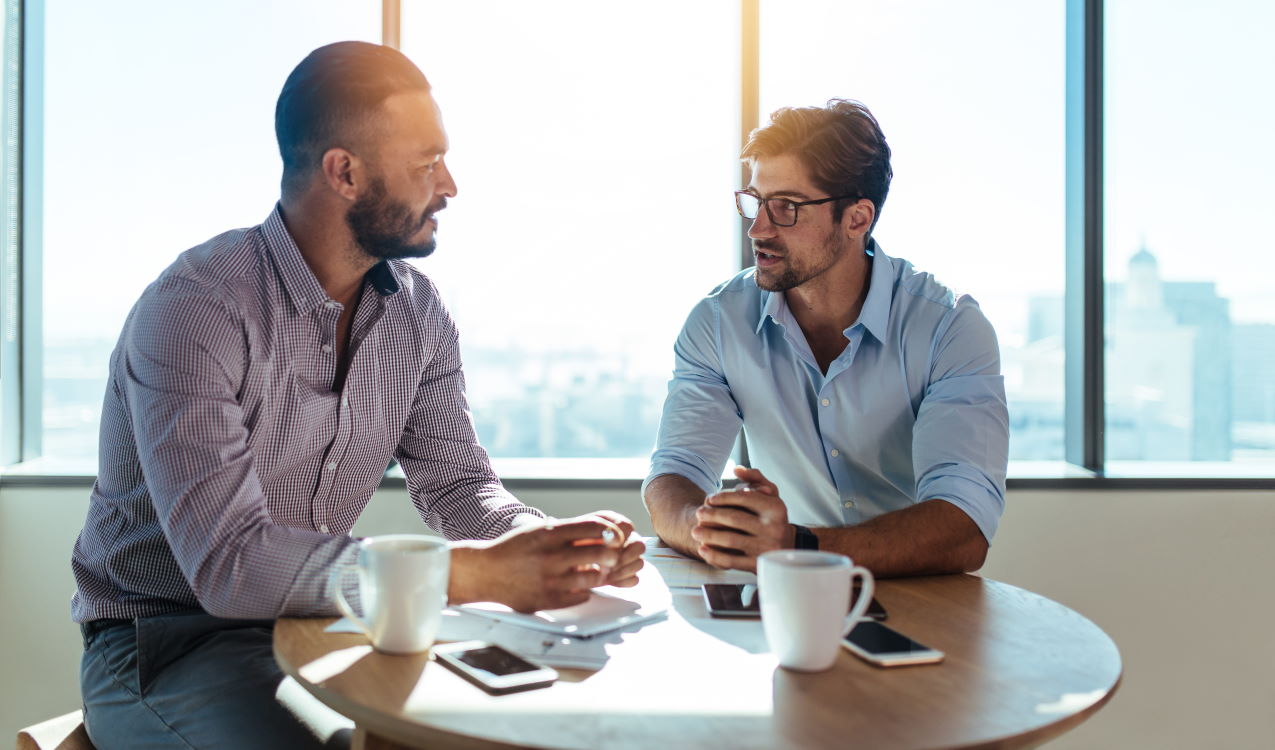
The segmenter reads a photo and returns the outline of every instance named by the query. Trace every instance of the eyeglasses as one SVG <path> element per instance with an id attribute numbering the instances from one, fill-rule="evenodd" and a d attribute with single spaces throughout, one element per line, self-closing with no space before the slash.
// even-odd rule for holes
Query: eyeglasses
<path id="1" fill-rule="evenodd" d="M 862 196 L 852 194 L 798 202 L 783 198 L 775 198 L 763 199 L 754 193 L 747 190 L 735 191 L 737 210 L 742 217 L 748 220 L 753 220 L 757 217 L 760 206 L 764 203 L 770 220 L 774 225 L 784 227 L 794 226 L 797 222 L 799 206 L 817 205 L 844 199 L 860 199 Z"/>

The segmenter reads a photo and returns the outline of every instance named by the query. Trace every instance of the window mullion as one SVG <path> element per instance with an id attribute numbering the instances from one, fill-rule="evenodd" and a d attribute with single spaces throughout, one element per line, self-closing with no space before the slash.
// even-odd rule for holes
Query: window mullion
<path id="1" fill-rule="evenodd" d="M 396 49 L 400 49 L 401 7 L 401 0 L 382 0 L 382 45 Z"/>
<path id="2" fill-rule="evenodd" d="M 1104 291 L 1103 276 L 1103 72 L 1102 68 L 1103 0 L 1068 0 L 1066 7 L 1066 269 L 1065 334 L 1066 350 L 1065 424 L 1066 460 L 1100 474 L 1104 470 L 1105 455 Z"/>

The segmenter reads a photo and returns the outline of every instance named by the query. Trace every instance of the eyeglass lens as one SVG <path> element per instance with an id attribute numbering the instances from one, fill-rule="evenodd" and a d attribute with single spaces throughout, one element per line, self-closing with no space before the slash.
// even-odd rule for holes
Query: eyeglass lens
<path id="1" fill-rule="evenodd" d="M 797 207 L 790 200 L 779 198 L 766 199 L 769 218 L 775 224 L 781 226 L 790 226 L 795 224 Z M 741 214 L 746 219 L 752 220 L 757 217 L 762 201 L 759 197 L 749 193 L 737 193 L 737 204 Z"/>

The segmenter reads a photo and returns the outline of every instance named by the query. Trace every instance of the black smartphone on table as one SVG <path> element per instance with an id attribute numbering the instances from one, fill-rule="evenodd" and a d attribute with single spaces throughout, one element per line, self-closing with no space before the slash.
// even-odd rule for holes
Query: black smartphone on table
<path id="1" fill-rule="evenodd" d="M 702 585 L 703 596 L 710 615 L 714 617 L 760 618 L 759 598 L 756 584 L 717 584 L 707 583 Z M 887 616 L 886 609 L 873 597 L 863 617 L 872 620 L 885 620 Z M 856 585 L 852 598 L 852 602 L 859 594 L 860 588 Z"/>
<path id="2" fill-rule="evenodd" d="M 491 643 L 479 641 L 468 641 L 434 645 L 432 649 L 433 656 L 439 662 L 470 682 L 492 694 L 501 694 L 550 686 L 558 677 L 556 670 L 533 663 L 512 652 Z"/>
<path id="3" fill-rule="evenodd" d="M 842 646 L 856 655 L 872 664 L 883 667 L 936 663 L 942 661 L 945 656 L 942 652 L 924 645 L 878 622 L 870 621 L 860 621 L 842 639 Z"/>

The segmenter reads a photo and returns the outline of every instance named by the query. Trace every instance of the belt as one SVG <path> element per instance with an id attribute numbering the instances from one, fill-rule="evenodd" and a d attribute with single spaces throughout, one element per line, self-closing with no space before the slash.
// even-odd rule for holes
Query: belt
<path id="1" fill-rule="evenodd" d="M 86 640 L 99 633 L 112 628 L 126 626 L 132 626 L 136 621 L 132 619 L 125 619 L 103 618 L 79 624 L 83 639 Z"/>

